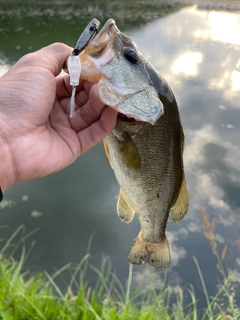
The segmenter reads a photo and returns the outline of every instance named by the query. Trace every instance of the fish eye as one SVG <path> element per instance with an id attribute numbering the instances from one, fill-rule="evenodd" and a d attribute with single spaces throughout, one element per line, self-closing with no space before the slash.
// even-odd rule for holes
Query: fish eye
<path id="1" fill-rule="evenodd" d="M 128 48 L 124 50 L 123 54 L 126 59 L 131 63 L 133 64 L 137 64 L 138 60 L 139 60 L 136 51 L 130 48 Z"/>

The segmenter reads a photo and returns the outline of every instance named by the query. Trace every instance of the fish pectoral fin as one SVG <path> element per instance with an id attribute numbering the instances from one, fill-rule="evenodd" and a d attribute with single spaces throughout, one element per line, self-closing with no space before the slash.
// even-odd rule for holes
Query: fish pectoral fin
<path id="1" fill-rule="evenodd" d="M 182 184 L 180 190 L 178 197 L 174 205 L 171 209 L 172 215 L 173 220 L 176 222 L 180 221 L 186 214 L 188 209 L 188 204 L 189 202 L 187 189 L 186 184 L 185 175 L 183 174 Z"/>
<path id="2" fill-rule="evenodd" d="M 141 160 L 137 149 L 134 143 L 129 135 L 126 136 L 124 140 L 119 142 L 117 148 L 118 146 L 118 152 L 122 162 L 130 170 L 135 172 L 140 170 L 141 168 Z"/>
<path id="3" fill-rule="evenodd" d="M 118 215 L 122 221 L 127 222 L 125 223 L 130 223 L 134 217 L 135 211 L 127 202 L 123 193 L 121 189 L 120 190 L 120 191 L 117 204 L 117 211 Z"/>
<path id="4" fill-rule="evenodd" d="M 143 238 L 142 232 L 140 232 L 138 236 L 134 241 L 133 245 L 129 253 L 128 258 L 129 263 L 136 264 L 141 264 L 148 263 L 154 267 L 160 269 L 165 269 L 170 267 L 171 261 L 169 246 L 166 236 L 164 238 L 161 242 L 154 243 L 147 241 Z"/>
<path id="5" fill-rule="evenodd" d="M 141 166 L 141 161 L 137 149 L 135 145 L 129 136 L 127 134 L 127 136 L 123 141 L 119 141 L 117 147 L 119 156 L 123 164 L 130 170 L 135 172 L 140 170 Z M 113 168 L 111 158 L 108 146 L 106 141 L 104 138 L 103 142 L 106 155 L 113 170 Z"/>

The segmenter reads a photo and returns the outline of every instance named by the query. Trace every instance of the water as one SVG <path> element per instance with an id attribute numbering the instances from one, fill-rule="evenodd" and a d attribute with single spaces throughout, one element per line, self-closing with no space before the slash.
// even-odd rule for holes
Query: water
<path id="1" fill-rule="evenodd" d="M 198 274 L 192 256 L 197 257 L 210 294 L 214 294 L 222 275 L 217 269 L 217 262 L 210 245 L 203 232 L 201 214 L 201 208 L 205 208 L 210 221 L 215 220 L 215 238 L 219 255 L 226 245 L 227 249 L 223 264 L 227 270 L 235 270 L 236 283 L 240 278 L 240 147 L 239 139 L 240 107 L 240 20 L 239 12 L 205 11 L 190 6 L 162 18 L 125 31 L 131 36 L 156 68 L 171 86 L 178 102 L 185 134 L 184 163 L 190 199 L 190 204 L 187 216 L 178 225 L 173 222 L 168 224 L 167 232 L 170 243 L 172 258 L 172 267 L 167 273 L 169 281 L 176 288 L 192 282 L 203 306 L 204 298 Z M 39 230 L 28 238 L 28 246 L 32 240 L 36 242 L 25 265 L 33 271 L 46 270 L 51 273 L 69 262 L 79 262 L 85 254 L 90 237 L 94 234 L 91 249 L 91 263 L 98 268 L 103 254 L 109 256 L 116 274 L 124 284 L 128 273 L 127 254 L 139 230 L 139 224 L 136 218 L 129 226 L 121 222 L 116 213 L 116 202 L 119 189 L 105 155 L 101 143 L 81 157 L 71 166 L 60 172 L 36 181 L 25 182 L 14 186 L 5 192 L 5 202 L 1 204 L 0 224 L 8 227 L 1 229 L 1 237 L 6 239 L 23 223 L 26 228 L 25 234 L 37 229 Z M 84 27 L 64 15 L 60 18 L 52 12 L 24 19 L 7 15 L 1 17 L 0 28 L 2 40 L 0 46 L 0 71 L 2 75 L 22 54 L 55 41 L 63 41 L 72 46 Z M 161 283 L 164 274 L 147 266 L 134 267 L 134 281 L 138 282 L 155 271 L 155 281 Z"/>

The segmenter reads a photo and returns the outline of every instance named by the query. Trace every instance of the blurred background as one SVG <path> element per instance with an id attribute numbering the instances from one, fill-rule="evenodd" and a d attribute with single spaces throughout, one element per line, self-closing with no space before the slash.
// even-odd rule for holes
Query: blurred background
<path id="1" fill-rule="evenodd" d="M 216 293 L 217 285 L 222 278 L 222 270 L 218 264 L 217 255 L 222 258 L 224 270 L 232 274 L 233 280 L 237 285 L 240 280 L 240 95 L 240 1 L 221 1 L 199 2 L 195 4 L 191 1 L 106 1 L 102 0 L 80 1 L 0 0 L 0 75 L 4 74 L 22 55 L 58 41 L 74 46 L 79 36 L 89 21 L 94 17 L 101 21 L 101 26 L 109 18 L 115 19 L 117 26 L 134 40 L 149 60 L 167 81 L 175 94 L 179 107 L 185 135 L 184 163 L 190 200 L 190 204 L 187 216 L 180 223 L 169 222 L 167 232 L 171 247 L 172 267 L 166 272 L 158 271 L 148 266 L 134 267 L 134 280 L 136 284 L 143 280 L 147 281 L 153 273 L 155 283 L 161 284 L 164 278 L 176 289 L 190 282 L 194 285 L 198 299 L 204 306 L 204 297 L 198 273 L 192 256 L 197 258 L 209 290 L 209 295 Z M 127 225 L 120 221 L 116 212 L 116 205 L 119 189 L 101 143 L 81 157 L 71 166 L 60 172 L 36 181 L 31 181 L 17 184 L 5 192 L 3 201 L 0 205 L 1 247 L 21 224 L 25 226 L 14 239 L 12 243 L 17 243 L 25 234 L 30 236 L 24 241 L 31 250 L 24 267 L 35 273 L 46 269 L 50 274 L 70 262 L 79 262 L 84 256 L 92 236 L 90 264 L 99 268 L 103 256 L 109 257 L 114 271 L 122 283 L 126 282 L 129 266 L 127 260 L 128 252 L 139 230 L 139 223 L 136 216 L 131 224 Z M 16 252 L 16 258 L 21 255 L 21 246 Z M 89 281 L 94 283 L 94 277 L 89 274 Z"/>

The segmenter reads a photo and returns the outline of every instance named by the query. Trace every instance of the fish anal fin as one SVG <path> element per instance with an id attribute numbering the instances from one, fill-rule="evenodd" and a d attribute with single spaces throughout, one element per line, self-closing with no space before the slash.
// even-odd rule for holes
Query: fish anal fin
<path id="1" fill-rule="evenodd" d="M 158 269 L 165 269 L 170 267 L 171 261 L 169 246 L 167 238 L 166 239 L 166 235 L 161 242 L 153 243 L 145 240 L 141 232 L 140 232 L 137 238 L 135 238 L 133 245 L 129 253 L 128 258 L 129 263 L 136 264 L 143 264 L 148 263 L 154 267 Z"/>
<path id="2" fill-rule="evenodd" d="M 135 211 L 128 203 L 121 189 L 120 190 L 120 191 L 117 204 L 117 211 L 118 215 L 122 221 L 127 222 L 125 223 L 130 223 L 134 217 Z"/>
<path id="3" fill-rule="evenodd" d="M 104 138 L 103 143 L 105 151 L 106 154 L 108 159 L 111 166 L 112 168 L 112 164 L 109 150 L 106 140 Z"/>
<path id="4" fill-rule="evenodd" d="M 172 215 L 173 220 L 176 222 L 180 221 L 186 214 L 188 209 L 188 202 L 189 202 L 187 189 L 186 184 L 185 176 L 183 173 L 183 177 L 181 186 L 179 194 L 177 199 L 174 205 L 171 209 Z"/>
<path id="5" fill-rule="evenodd" d="M 118 152 L 120 157 L 122 161 L 126 166 L 129 170 L 134 171 L 139 171 L 141 168 L 141 160 L 137 149 L 134 143 L 130 137 L 131 136 L 127 136 L 123 141 L 119 141 L 118 146 Z"/>

